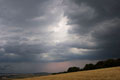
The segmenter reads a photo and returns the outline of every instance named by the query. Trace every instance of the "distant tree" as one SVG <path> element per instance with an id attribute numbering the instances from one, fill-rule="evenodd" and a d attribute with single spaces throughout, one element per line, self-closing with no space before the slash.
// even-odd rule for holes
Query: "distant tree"
<path id="1" fill-rule="evenodd" d="M 104 67 L 112 67 L 117 66 L 115 64 L 116 60 L 112 59 L 109 59 L 104 62 Z"/>
<path id="2" fill-rule="evenodd" d="M 95 65 L 95 69 L 102 68 L 104 68 L 104 61 L 98 61 Z"/>
<path id="3" fill-rule="evenodd" d="M 84 68 L 84 70 L 90 70 L 95 69 L 95 66 L 92 64 L 86 64 Z"/>
<path id="4" fill-rule="evenodd" d="M 102 68 L 106 68 L 111 67 L 120 66 L 120 59 L 107 59 L 109 60 L 101 61 L 100 61 L 95 64 L 95 68 L 97 69 Z"/>
<path id="5" fill-rule="evenodd" d="M 116 59 L 115 65 L 118 66 L 120 66 L 120 59 Z"/>
<path id="6" fill-rule="evenodd" d="M 73 72 L 80 71 L 80 68 L 78 67 L 71 67 L 69 68 L 68 68 L 67 72 Z"/>

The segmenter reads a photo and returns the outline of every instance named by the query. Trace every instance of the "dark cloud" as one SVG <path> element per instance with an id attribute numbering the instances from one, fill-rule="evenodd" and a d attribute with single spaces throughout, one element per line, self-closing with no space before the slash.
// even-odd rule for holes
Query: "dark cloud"
<path id="1" fill-rule="evenodd" d="M 113 1 L 115 0 L 104 0 L 106 1 L 102 0 L 98 1 L 94 0 L 88 1 L 90 0 L 74 0 L 75 3 L 79 5 L 82 3 L 84 3 L 93 8 L 94 8 L 98 15 L 98 17 L 97 15 L 98 20 L 93 20 L 96 21 L 108 19 L 111 19 L 115 17 L 119 18 L 120 17 L 119 13 L 120 14 L 119 8 L 120 8 L 119 4 L 120 2 L 119 0 Z"/>
<path id="2" fill-rule="evenodd" d="M 71 2 L 69 1 L 65 1 L 64 4 L 68 6 L 65 7 L 65 15 L 70 19 L 69 24 L 73 26 L 70 30 L 69 33 L 78 35 L 79 36 L 83 36 L 85 34 L 86 38 L 88 34 L 89 34 L 92 39 L 91 40 L 91 41 L 96 44 L 92 47 L 93 46 L 86 46 L 86 49 L 90 47 L 94 49 L 96 49 L 96 51 L 88 52 L 90 54 L 86 55 L 85 55 L 81 58 L 80 56 L 80 59 L 85 58 L 86 59 L 99 59 L 114 58 L 118 58 L 120 57 L 119 52 L 120 52 L 119 47 L 120 41 L 119 43 L 120 34 L 119 36 L 120 24 L 120 10 L 119 12 L 120 4 L 119 6 L 120 1 L 119 0 L 113 1 L 115 0 L 102 0 L 98 1 L 94 0 L 75 0 L 73 1 L 71 0 Z M 79 46 L 77 45 L 71 44 L 73 45 L 77 47 Z M 82 47 L 83 46 L 79 47 L 82 48 Z M 84 49 L 84 44 L 83 47 Z"/>
<path id="3" fill-rule="evenodd" d="M 10 0 L 6 0 L 1 2 L 1 7 L 0 11 L 2 12 L 1 15 L 0 15 L 3 20 L 2 19 L 2 23 L 6 25 L 6 24 L 10 26 L 25 27 L 29 26 L 33 26 L 33 23 L 29 23 L 28 20 L 38 16 L 43 16 L 45 14 L 45 10 L 44 9 L 46 8 L 39 7 L 41 8 L 40 11 L 38 7 L 43 5 L 45 2 L 46 1 L 41 1 L 37 0 L 34 2 L 31 0 L 30 1 L 24 0 L 25 1 L 14 0 L 8 1 Z"/>
<path id="4" fill-rule="evenodd" d="M 19 41 L 16 41 L 12 42 L 7 42 L 7 44 L 1 47 L 0 52 L 1 56 L 0 57 L 0 62 L 32 62 L 36 61 L 37 62 L 41 60 L 40 54 L 48 52 L 51 48 L 53 46 L 49 46 L 43 43 L 44 44 L 40 43 L 42 44 L 30 44 L 20 43 Z M 40 56 L 39 57 L 37 61 L 36 56 Z"/>
<path id="5" fill-rule="evenodd" d="M 69 2 L 65 1 L 64 4 L 68 6 L 67 7 L 65 10 L 67 11 L 65 11 L 65 15 L 67 15 L 69 19 L 70 19 L 69 24 L 75 25 L 74 28 L 72 28 L 70 32 L 72 32 L 81 33 L 79 34 L 83 33 L 85 34 L 92 30 L 96 24 L 102 21 L 111 19 L 116 18 L 120 18 L 120 14 L 119 16 L 120 12 L 119 10 L 120 6 L 119 5 L 120 1 L 119 0 L 113 1 L 115 0 L 104 0 L 106 1 L 102 0 L 98 1 L 94 0 L 89 1 L 89 0 L 72 0 L 68 1 Z"/>
<path id="6" fill-rule="evenodd" d="M 101 27 L 99 28 L 92 33 L 92 35 L 97 45 L 97 47 L 99 47 L 101 49 L 98 55 L 99 56 L 106 58 L 119 58 L 120 56 L 119 52 L 120 52 L 119 48 L 120 32 L 119 33 L 120 27 L 120 19 L 112 19 L 114 20 L 109 20 L 100 24 L 99 26 Z"/>
<path id="7" fill-rule="evenodd" d="M 48 30 L 49 26 L 51 26 L 57 22 L 61 14 L 60 8 L 58 13 L 57 11 L 54 12 L 55 5 L 56 7 L 57 5 L 59 9 L 60 5 L 59 7 L 59 1 L 54 1 L 46 0 L 48 1 L 38 0 L 34 0 L 36 1 L 30 0 L 25 0 L 21 1 L 17 0 L 3 0 L 5 1 L 1 1 L 0 10 L 1 14 L 0 15 L 0 37 L 1 35 L 0 40 L 1 46 L 0 44 L 1 49 L 0 54 L 0 62 L 25 62 L 36 61 L 40 61 L 41 59 L 36 59 L 36 56 L 40 56 L 38 57 L 41 58 L 40 55 L 40 54 L 48 52 L 53 46 L 49 44 L 51 44 L 49 40 L 51 40 L 50 37 L 51 31 Z"/>
<path id="8" fill-rule="evenodd" d="M 53 23 L 57 18 L 53 16 L 57 16 L 59 14 L 55 14 L 51 12 L 54 7 L 56 4 L 56 2 L 48 0 L 47 1 L 35 0 L 36 1 L 30 0 L 29 1 L 27 0 L 21 1 L 17 0 L 3 0 L 5 1 L 1 1 L 0 8 L 1 6 L 0 10 L 1 14 L 0 15 L 1 19 L 1 23 L 4 25 L 6 25 L 12 27 L 18 27 L 23 29 L 27 29 L 28 27 L 33 29 L 33 27 L 34 25 L 34 28 L 38 28 L 40 25 L 41 29 L 42 31 L 43 29 L 41 28 L 45 27 L 44 28 L 49 25 L 52 24 L 53 24 Z"/>

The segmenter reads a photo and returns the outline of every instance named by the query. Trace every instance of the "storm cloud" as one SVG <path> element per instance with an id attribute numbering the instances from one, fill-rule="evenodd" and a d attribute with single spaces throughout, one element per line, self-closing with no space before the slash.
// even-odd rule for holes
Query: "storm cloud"
<path id="1" fill-rule="evenodd" d="M 113 1 L 115 0 L 108 0 L 102 1 L 104 0 L 99 1 L 91 0 L 92 1 L 86 0 L 74 0 L 68 1 L 70 0 L 64 2 L 66 3 L 63 4 L 68 5 L 65 8 L 65 15 L 68 16 L 69 21 L 68 22 L 69 25 L 72 25 L 71 29 L 69 31 L 70 34 L 75 34 L 80 37 L 83 36 L 89 36 L 90 38 L 90 40 L 88 40 L 94 44 L 95 45 L 91 46 L 89 46 L 95 50 L 91 52 L 87 52 L 89 53 L 89 56 L 87 55 L 85 56 L 88 56 L 86 59 L 98 59 L 115 58 L 119 58 L 120 54 L 119 53 L 119 46 L 120 32 L 119 34 L 120 26 L 120 13 L 119 8 L 120 8 L 119 4 L 120 2 L 119 0 Z M 77 45 L 76 47 L 78 47 Z M 81 46 L 80 48 L 82 48 Z M 84 46 L 83 47 L 84 49 Z"/>
<path id="2" fill-rule="evenodd" d="M 120 42 L 120 10 L 119 12 L 120 4 L 119 6 L 120 1 L 118 0 L 98 0 L 100 1 L 92 0 L 0 0 L 0 63 L 5 65 L 9 65 L 13 67 L 5 67 L 9 69 L 15 68 L 9 72 L 15 71 L 20 72 L 16 70 L 18 70 L 18 66 L 16 65 L 22 66 L 26 64 L 26 69 L 28 69 L 26 72 L 30 72 L 30 71 L 29 70 L 36 66 L 38 66 L 42 69 L 36 68 L 40 71 L 45 70 L 45 66 L 48 71 L 49 71 L 48 67 L 47 66 L 52 63 L 57 64 L 61 63 L 62 64 L 66 65 L 67 67 L 70 66 L 74 65 L 74 61 L 77 60 L 81 62 L 76 62 L 83 65 L 82 60 L 85 64 L 89 61 L 84 62 L 84 60 L 96 61 L 99 60 L 113 58 L 119 58 L 120 56 L 119 52 L 120 52 L 119 48 Z M 2 67 L 0 67 L 1 71 L 5 72 Z M 33 72 L 38 71 L 34 69 L 31 72 Z M 27 66 L 29 65 L 33 66 L 31 67 Z M 20 69 L 23 70 L 24 73 L 24 69 Z"/>

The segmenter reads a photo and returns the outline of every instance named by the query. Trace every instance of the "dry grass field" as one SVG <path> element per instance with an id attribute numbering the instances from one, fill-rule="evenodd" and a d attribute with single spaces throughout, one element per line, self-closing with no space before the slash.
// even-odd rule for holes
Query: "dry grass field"
<path id="1" fill-rule="evenodd" d="M 76 72 L 63 74 L 53 75 L 46 76 L 36 77 L 31 78 L 19 79 L 13 79 L 16 80 L 120 80 L 120 67 L 112 67 L 114 68 L 109 68 L 94 70 L 86 71 Z"/>

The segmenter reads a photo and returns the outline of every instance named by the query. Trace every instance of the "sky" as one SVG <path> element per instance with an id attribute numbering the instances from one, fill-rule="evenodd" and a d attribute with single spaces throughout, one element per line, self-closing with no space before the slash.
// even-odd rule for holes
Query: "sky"
<path id="1" fill-rule="evenodd" d="M 103 60 L 113 58 L 120 58 L 120 5 L 120 0 L 0 0 L 0 72 L 3 73 L 22 73 L 45 72 L 57 72 L 66 71 L 68 67 L 75 66 L 81 67 L 82 68 L 85 64 L 90 63 L 94 63 L 99 60 Z"/>

